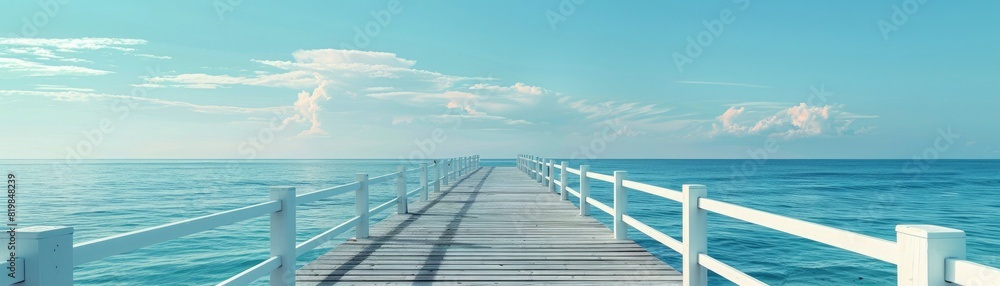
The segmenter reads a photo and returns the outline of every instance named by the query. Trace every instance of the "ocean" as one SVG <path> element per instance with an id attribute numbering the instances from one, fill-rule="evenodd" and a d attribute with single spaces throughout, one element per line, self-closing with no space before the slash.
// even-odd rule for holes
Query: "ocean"
<path id="1" fill-rule="evenodd" d="M 922 163 L 905 160 L 605 160 L 570 160 L 570 167 L 589 163 L 592 172 L 628 171 L 629 180 L 680 190 L 682 184 L 706 184 L 710 198 L 894 241 L 897 224 L 934 224 L 966 231 L 969 260 L 996 267 L 1000 265 L 1000 160 L 940 160 Z M 67 165 L 63 160 L 0 160 L 0 168 L 17 175 L 17 216 L 19 225 L 59 225 L 75 227 L 74 239 L 76 243 L 267 201 L 270 186 L 294 186 L 301 193 L 351 182 L 355 173 L 368 173 L 372 177 L 396 171 L 397 160 L 89 160 Z M 202 285 L 218 283 L 268 258 L 268 217 L 259 218 L 178 239 L 79 266 L 75 270 L 75 282 L 80 285 Z M 718 215 L 709 216 L 709 254 L 771 285 L 895 285 L 895 265 Z M 347 194 L 298 208 L 298 238 L 300 242 L 353 216 L 353 195 Z M 629 214 L 671 236 L 680 239 L 681 204 L 635 191 L 629 193 Z M 680 255 L 632 229 L 629 236 L 669 265 L 680 268 Z M 393 182 L 371 186 L 370 202 L 372 206 L 391 199 L 395 193 Z M 354 234 L 350 232 L 298 258 L 300 267 Z M 610 206 L 612 199 L 611 184 L 591 181 L 591 195 Z M 483 160 L 483 166 L 514 166 L 514 160 Z M 593 216 L 609 226 L 612 219 L 595 208 Z M 731 285 L 722 278 L 711 275 L 711 285 Z M 416 186 L 419 177 L 411 173 L 408 186 Z M 388 210 L 374 220 L 392 213 Z M 573 175 L 569 183 L 575 188 Z"/>

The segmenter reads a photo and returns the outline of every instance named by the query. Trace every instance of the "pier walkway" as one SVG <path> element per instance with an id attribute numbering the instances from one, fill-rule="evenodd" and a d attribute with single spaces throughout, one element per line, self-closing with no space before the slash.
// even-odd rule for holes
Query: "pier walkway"
<path id="1" fill-rule="evenodd" d="M 591 217 L 579 215 L 576 207 L 529 178 L 515 167 L 483 167 L 472 172 L 453 185 L 431 195 L 428 201 L 410 203 L 408 214 L 395 214 L 372 226 L 368 238 L 351 240 L 338 246 L 296 272 L 297 285 L 332 285 L 337 283 L 412 284 L 438 283 L 451 284 L 552 284 L 567 283 L 576 285 L 599 284 L 631 284 L 680 285 L 681 273 L 662 262 L 630 240 L 617 240 L 608 228 Z"/>
<path id="2" fill-rule="evenodd" d="M 481 167 L 478 155 L 444 159 L 397 166 L 397 172 L 370 177 L 365 173 L 357 173 L 352 181 L 324 189 L 299 192 L 292 186 L 270 187 L 270 199 L 259 203 L 74 244 L 73 226 L 29 226 L 10 231 L 17 250 L 8 261 L 10 274 L 0 277 L 0 285 L 42 286 L 74 284 L 74 267 L 174 239 L 261 217 L 269 217 L 270 253 L 265 257 L 247 258 L 260 262 L 217 284 L 225 286 L 249 285 L 266 276 L 271 286 L 304 285 L 422 285 L 426 284 L 465 285 L 569 284 L 574 285 L 709 285 L 709 272 L 738 285 L 768 285 L 708 253 L 708 216 L 724 216 L 830 246 L 896 266 L 898 286 L 1000 285 L 1000 269 L 966 259 L 966 233 L 961 230 L 931 225 L 895 225 L 896 240 L 889 240 L 770 213 L 710 198 L 706 185 L 682 184 L 680 191 L 628 179 L 627 170 L 604 174 L 590 171 L 589 164 L 573 168 L 568 163 L 525 154 L 517 156 L 515 167 Z M 356 215 L 301 242 L 297 238 L 298 206 L 341 208 L 345 205 L 332 203 L 326 198 L 353 195 Z M 629 214 L 628 192 L 640 192 L 663 199 L 663 207 L 679 207 L 682 214 L 679 240 Z M 629 239 L 629 228 L 673 250 L 681 257 L 680 274 Z M 353 230 L 354 237 L 297 270 L 296 258 Z M 395 183 L 395 195 L 390 201 L 369 203 L 369 186 Z M 602 202 L 589 195 L 591 181 L 614 185 L 612 189 L 598 188 L 593 191 L 612 193 L 612 201 Z M 394 208 L 397 213 L 371 225 L 370 217 Z M 606 214 L 614 220 L 609 228 L 589 216 Z M 419 178 L 419 186 L 407 185 Z"/>

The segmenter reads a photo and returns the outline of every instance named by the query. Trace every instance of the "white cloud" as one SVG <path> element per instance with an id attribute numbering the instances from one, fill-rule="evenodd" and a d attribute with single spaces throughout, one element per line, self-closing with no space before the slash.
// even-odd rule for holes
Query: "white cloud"
<path id="1" fill-rule="evenodd" d="M 136 50 L 130 46 L 146 45 L 148 41 L 137 39 L 107 38 L 66 38 L 62 39 L 46 38 L 0 38 L 0 45 L 7 46 L 46 47 L 53 48 L 61 52 L 74 52 L 84 50 L 113 49 L 123 51 L 131 51 Z"/>
<path id="2" fill-rule="evenodd" d="M 394 125 L 407 125 L 412 123 L 415 117 L 411 116 L 393 116 L 391 124 Z"/>
<path id="3" fill-rule="evenodd" d="M 114 99 L 144 102 L 154 104 L 161 106 L 186 108 L 192 111 L 202 113 L 225 114 L 250 114 L 254 113 L 271 114 L 282 113 L 286 112 L 291 108 L 285 107 L 251 108 L 231 106 L 209 105 L 203 105 L 177 101 L 171 101 L 152 98 L 122 95 L 98 93 L 74 91 L 36 91 L 14 90 L 0 90 L 0 95 L 5 96 L 38 96 L 47 97 L 59 101 L 84 102 L 94 100 L 116 100 Z"/>
<path id="4" fill-rule="evenodd" d="M 135 54 L 135 56 L 140 57 L 148 58 L 153 59 L 159 59 L 163 60 L 172 59 L 172 57 L 168 56 L 161 56 L 149 54 Z"/>
<path id="5" fill-rule="evenodd" d="M 324 80 L 332 86 L 357 94 L 383 93 L 377 90 L 366 91 L 366 89 L 391 87 L 412 92 L 439 92 L 451 87 L 457 82 L 470 79 L 462 77 L 450 76 L 424 70 L 414 69 L 415 61 L 402 58 L 392 53 L 346 50 L 321 49 L 319 50 L 300 50 L 292 54 L 294 61 L 270 60 L 253 60 L 251 61 L 285 71 L 281 73 L 267 74 L 255 73 L 251 75 L 236 76 L 232 75 L 184 74 L 169 76 L 155 77 L 147 80 L 152 83 L 168 84 L 173 83 L 183 84 L 268 86 L 301 89 L 314 87 Z"/>
<path id="6" fill-rule="evenodd" d="M 293 105 L 295 114 L 285 119 L 282 124 L 285 126 L 291 122 L 297 122 L 301 123 L 307 121 L 311 123 L 310 128 L 300 133 L 299 136 L 326 135 L 326 131 L 322 130 L 322 122 L 319 118 L 318 112 L 321 110 L 320 102 L 325 101 L 330 99 L 326 91 L 326 82 L 322 82 L 311 94 L 305 91 L 300 92 L 297 100 Z"/>
<path id="7" fill-rule="evenodd" d="M 94 92 L 94 89 L 86 88 L 77 88 L 69 87 L 58 85 L 52 85 L 38 84 L 40 85 L 36 85 L 36 89 L 39 90 L 65 91 L 86 92 Z"/>
<path id="8" fill-rule="evenodd" d="M 646 132 L 638 131 L 633 129 L 628 126 L 622 126 L 611 134 L 612 137 L 632 137 L 644 135 L 646 134 Z"/>
<path id="9" fill-rule="evenodd" d="M 857 129 L 851 129 L 851 124 L 857 119 L 874 118 L 870 116 L 862 116 L 840 111 L 841 106 L 826 105 L 822 106 L 809 106 L 804 103 L 799 104 L 779 111 L 773 115 L 757 120 L 747 120 L 745 115 L 748 110 L 744 107 L 730 107 L 722 115 L 718 116 L 712 126 L 709 136 L 724 135 L 734 135 L 738 136 L 761 135 L 790 139 L 807 137 L 828 136 L 837 136 L 864 133 L 871 128 L 865 127 Z"/>
<path id="10" fill-rule="evenodd" d="M 509 87 L 492 85 L 481 83 L 476 84 L 470 87 L 470 89 L 479 90 L 487 90 L 497 92 L 514 92 L 522 94 L 535 95 L 540 95 L 545 91 L 541 88 L 536 86 L 532 86 L 525 84 L 521 82 L 517 82 L 512 86 Z"/>
<path id="11" fill-rule="evenodd" d="M 29 56 L 33 59 L 54 60 L 69 62 L 85 62 L 89 63 L 94 61 L 79 58 L 82 51 L 114 50 L 130 54 L 136 50 L 135 46 L 146 45 L 148 41 L 139 39 L 105 38 L 0 38 L 0 52 L 11 55 L 16 55 L 23 58 Z M 172 59 L 168 56 L 162 56 L 140 53 L 133 56 L 156 59 Z"/>
<path id="12" fill-rule="evenodd" d="M 7 53 L 14 54 L 31 55 L 42 58 L 53 59 L 59 59 L 64 57 L 55 55 L 52 51 L 44 48 L 36 47 L 25 47 L 23 48 L 11 48 L 6 50 Z"/>
<path id="13" fill-rule="evenodd" d="M 18 76 L 39 77 L 46 76 L 58 76 L 62 75 L 77 76 L 92 76 L 110 74 L 110 71 L 97 70 L 84 67 L 64 65 L 49 65 L 20 59 L 10 58 L 0 58 L 0 71 L 7 71 L 13 73 Z"/>
<path id="14" fill-rule="evenodd" d="M 521 82 L 518 82 L 511 86 L 501 86 L 479 83 L 470 86 L 469 89 L 474 91 L 478 94 L 486 95 L 488 98 L 484 103 L 492 109 L 498 111 L 510 110 L 522 105 L 533 105 L 538 103 L 543 97 L 546 91 L 540 87 L 528 85 Z"/>
<path id="15" fill-rule="evenodd" d="M 775 132 L 776 135 L 786 137 L 806 137 L 827 134 L 835 130 L 831 120 L 831 106 L 827 105 L 822 107 L 811 107 L 802 102 L 800 105 L 791 107 L 777 114 L 756 123 L 750 130 L 751 133 L 760 133 Z"/>
<path id="16" fill-rule="evenodd" d="M 235 85 L 311 89 L 326 81 L 325 91 L 339 95 L 335 101 L 316 100 L 317 104 L 327 110 L 322 117 L 301 115 L 295 121 L 315 125 L 309 119 L 349 122 L 357 124 L 379 124 L 392 125 L 431 124 L 446 125 L 465 118 L 471 123 L 462 127 L 470 129 L 508 128 L 513 125 L 522 128 L 550 128 L 554 123 L 563 126 L 562 121 L 575 120 L 582 123 L 561 127 L 589 132 L 603 121 L 612 118 L 630 124 L 630 129 L 619 130 L 622 135 L 631 136 L 641 134 L 640 128 L 662 121 L 661 117 L 672 109 L 652 104 L 633 102 L 579 100 L 519 81 L 508 85 L 492 83 L 498 79 L 490 77 L 469 77 L 448 75 L 416 68 L 417 62 L 391 53 L 345 50 L 322 49 L 295 51 L 289 60 L 255 59 L 250 61 L 274 71 L 250 72 L 262 68 L 250 66 L 243 72 L 230 68 L 231 74 L 185 73 L 148 78 L 145 84 L 151 87 L 217 88 Z M 336 115 L 347 112 L 355 112 L 348 116 Z M 317 127 L 317 135 L 323 129 Z"/>
<path id="17" fill-rule="evenodd" d="M 637 102 L 626 102 L 608 101 L 592 103 L 589 99 L 574 100 L 570 97 L 564 96 L 559 98 L 558 103 L 565 105 L 578 112 L 586 115 L 585 119 L 600 120 L 613 119 L 622 121 L 643 122 L 658 121 L 658 119 L 662 119 L 662 115 L 672 110 L 672 108 L 661 107 L 656 104 L 641 104 Z"/>
<path id="18" fill-rule="evenodd" d="M 746 128 L 735 123 L 736 119 L 745 112 L 745 107 L 735 108 L 736 107 L 731 107 L 721 115 L 716 118 L 722 124 L 721 128 L 724 132 L 733 133 L 745 132 Z"/>
<path id="19" fill-rule="evenodd" d="M 319 84 L 320 80 L 315 77 L 313 73 L 302 71 L 293 71 L 288 73 L 276 74 L 268 74 L 244 77 L 221 75 L 212 75 L 199 73 L 193 74 L 185 74 L 170 76 L 155 77 L 147 79 L 148 83 L 155 84 L 161 87 L 180 87 L 184 88 L 209 89 L 233 85 L 242 85 L 259 86 L 280 87 L 301 89 L 313 87 Z"/>
<path id="20" fill-rule="evenodd" d="M 723 82 L 703 81 L 675 81 L 675 83 L 689 84 L 710 85 L 733 86 L 749 87 L 756 88 L 772 88 L 768 86 L 742 83 Z"/>

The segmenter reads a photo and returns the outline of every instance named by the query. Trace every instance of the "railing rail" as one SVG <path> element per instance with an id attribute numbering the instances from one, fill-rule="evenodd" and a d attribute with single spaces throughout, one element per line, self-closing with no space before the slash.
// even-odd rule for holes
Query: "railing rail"
<path id="1" fill-rule="evenodd" d="M 899 285 L 1000 285 L 1000 269 L 965 260 L 965 233 L 959 230 L 929 225 L 896 225 L 897 238 L 895 242 L 706 198 L 707 188 L 701 185 L 683 185 L 682 191 L 626 180 L 626 171 L 615 171 L 612 176 L 589 171 L 589 165 L 582 165 L 577 169 L 568 168 L 565 160 L 556 168 L 553 160 L 530 155 L 518 155 L 516 160 L 517 168 L 551 190 L 558 185 L 561 196 L 572 195 L 579 198 L 581 215 L 589 215 L 588 207 L 592 206 L 612 216 L 615 238 L 627 239 L 626 228 L 632 227 L 682 255 L 684 285 L 707 285 L 707 271 L 711 271 L 739 285 L 767 285 L 731 266 L 708 255 L 707 246 L 707 214 L 711 212 L 804 238 L 897 265 L 897 278 Z M 627 214 L 627 190 L 635 190 L 682 203 L 682 240 L 678 240 L 663 233 Z M 590 197 L 589 179 L 612 183 L 615 201 L 612 207 Z M 579 192 L 568 187 L 567 180 L 568 174 L 576 175 L 581 183 Z M 561 172 L 558 181 L 554 174 L 556 170 Z"/>
<path id="2" fill-rule="evenodd" d="M 15 259 L 18 266 L 16 276 L 0 281 L 7 284 L 32 285 L 73 285 L 73 267 L 162 242 L 267 215 L 270 215 L 270 256 L 261 262 L 222 282 L 218 285 L 246 285 L 269 274 L 271 285 L 290 285 L 294 284 L 295 258 L 352 229 L 356 231 L 356 238 L 368 237 L 369 217 L 396 205 L 398 213 L 407 213 L 408 198 L 420 192 L 422 200 L 427 200 L 430 188 L 440 192 L 445 185 L 479 168 L 479 155 L 439 160 L 432 164 L 420 163 L 419 167 L 410 169 L 400 166 L 396 172 L 369 179 L 367 174 L 356 174 L 354 182 L 297 195 L 293 187 L 271 187 L 271 199 L 265 202 L 94 240 L 77 244 L 72 243 L 73 227 L 28 226 L 17 230 L 18 248 L 23 249 Z M 323 199 L 351 192 L 355 191 L 355 216 L 296 245 L 296 209 L 298 205 L 313 203 Z M 369 209 L 368 190 L 370 185 L 390 181 L 395 180 L 397 189 L 396 198 Z M 406 174 L 416 172 L 420 179 L 419 187 L 407 191 Z M 434 170 L 433 180 L 428 180 L 430 170 Z"/>

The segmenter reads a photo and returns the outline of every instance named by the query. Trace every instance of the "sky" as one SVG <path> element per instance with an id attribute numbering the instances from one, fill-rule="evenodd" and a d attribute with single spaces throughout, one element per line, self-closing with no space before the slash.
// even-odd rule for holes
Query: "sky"
<path id="1" fill-rule="evenodd" d="M 1000 22 L 998 1 L 594 1 L 443 1 L 300 1 L 293 3 L 266 1 L 44 1 L 4 1 L 0 21 L 0 159 L 218 158 L 235 159 L 314 158 L 436 158 L 475 154 L 488 158 L 510 158 L 522 153 L 561 158 L 716 158 L 787 159 L 836 158 L 932 160 L 942 158 L 1000 159 L 1000 115 Z"/>

